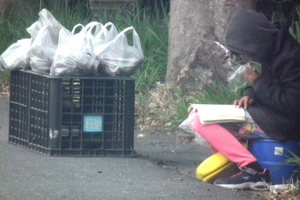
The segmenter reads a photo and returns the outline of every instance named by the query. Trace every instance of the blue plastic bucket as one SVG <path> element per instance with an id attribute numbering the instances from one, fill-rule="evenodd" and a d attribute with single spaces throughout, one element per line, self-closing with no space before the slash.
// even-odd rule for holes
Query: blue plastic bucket
<path id="1" fill-rule="evenodd" d="M 252 154 L 256 157 L 259 163 L 263 168 L 267 168 L 270 172 L 270 178 L 272 184 L 281 184 L 290 183 L 291 180 L 295 181 L 300 178 L 300 174 L 298 173 L 294 175 L 295 170 L 300 170 L 299 165 L 292 163 L 285 163 L 286 159 L 293 158 L 290 152 L 292 152 L 298 156 L 300 156 L 300 146 L 298 143 L 291 141 L 284 142 L 280 142 L 275 140 L 265 139 L 260 139 L 249 142 L 249 149 Z"/>

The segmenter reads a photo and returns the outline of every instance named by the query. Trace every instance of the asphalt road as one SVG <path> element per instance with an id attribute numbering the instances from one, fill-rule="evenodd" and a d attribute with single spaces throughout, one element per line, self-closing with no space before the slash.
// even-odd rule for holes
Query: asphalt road
<path id="1" fill-rule="evenodd" d="M 196 180 L 194 174 L 197 167 L 202 161 L 211 154 L 208 150 L 198 145 L 179 141 L 174 136 L 163 133 L 145 134 L 145 137 L 141 138 L 135 140 L 135 149 L 137 156 L 129 158 L 123 157 L 55 157 L 42 154 L 8 143 L 9 104 L 8 100 L 0 100 L 0 107 L 0 200 L 61 200 L 96 200 L 100 199 L 109 200 L 157 200 L 161 199 L 172 200 L 178 200 L 185 199 L 192 200 L 196 199 L 207 200 L 227 200 L 260 199 L 258 194 L 248 191 L 238 191 L 221 188 L 213 185 Z"/>

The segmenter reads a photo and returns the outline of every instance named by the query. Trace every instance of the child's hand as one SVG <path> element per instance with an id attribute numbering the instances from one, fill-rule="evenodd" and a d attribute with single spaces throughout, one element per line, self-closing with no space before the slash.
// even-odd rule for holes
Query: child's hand
<path id="1" fill-rule="evenodd" d="M 247 96 L 242 97 L 240 100 L 235 100 L 234 103 L 235 107 L 242 108 L 244 108 L 246 111 L 250 105 L 251 106 L 254 102 L 254 101 L 251 97 Z"/>

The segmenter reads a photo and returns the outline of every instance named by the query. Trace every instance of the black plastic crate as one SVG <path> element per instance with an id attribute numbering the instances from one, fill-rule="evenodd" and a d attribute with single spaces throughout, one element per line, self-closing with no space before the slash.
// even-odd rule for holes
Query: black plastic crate
<path id="1" fill-rule="evenodd" d="M 29 149 L 51 155 L 64 156 L 99 156 L 112 155 L 125 156 L 134 154 L 134 80 L 129 77 L 55 77 L 37 74 L 30 71 L 11 71 L 11 82 L 9 142 L 25 147 Z"/>

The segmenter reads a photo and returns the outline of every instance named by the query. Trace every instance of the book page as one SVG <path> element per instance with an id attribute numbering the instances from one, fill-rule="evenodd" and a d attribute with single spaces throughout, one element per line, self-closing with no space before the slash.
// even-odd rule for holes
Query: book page
<path id="1" fill-rule="evenodd" d="M 206 124 L 220 123 L 237 122 L 241 122 L 246 121 L 246 119 L 245 112 L 243 108 L 238 108 L 233 105 L 210 104 L 209 104 L 192 104 L 189 109 L 189 111 L 194 110 L 198 113 L 201 123 Z"/>

